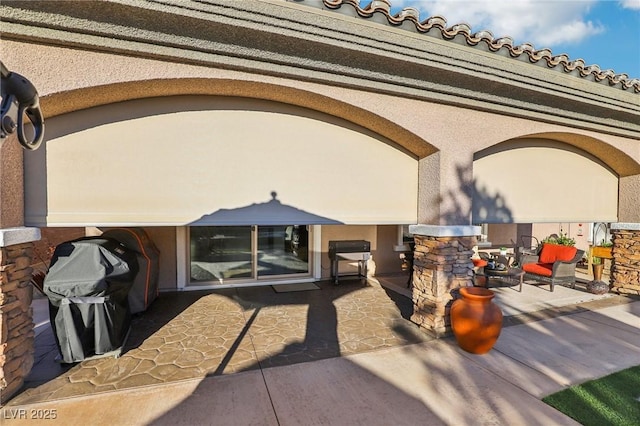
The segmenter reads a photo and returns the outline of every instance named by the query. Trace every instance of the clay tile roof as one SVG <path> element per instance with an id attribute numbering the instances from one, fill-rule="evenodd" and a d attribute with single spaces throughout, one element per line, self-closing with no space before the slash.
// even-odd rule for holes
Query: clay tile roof
<path id="1" fill-rule="evenodd" d="M 546 66 L 572 75 L 626 90 L 632 90 L 636 93 L 640 93 L 640 79 L 632 79 L 626 74 L 617 74 L 612 70 L 601 70 L 598 65 L 586 65 L 583 59 L 570 60 L 567 54 L 554 55 L 551 50 L 546 48 L 537 50 L 530 42 L 515 46 L 512 38 L 508 37 L 495 38 L 491 32 L 486 30 L 471 33 L 471 27 L 464 22 L 447 27 L 447 22 L 445 18 L 440 16 L 432 16 L 420 22 L 418 9 L 406 7 L 393 16 L 390 11 L 392 4 L 390 0 L 373 0 L 362 8 L 360 0 L 322 0 L 325 7 L 330 10 L 337 10 L 343 7 L 350 7 L 354 9 L 357 16 L 365 19 L 374 18 L 376 22 L 380 23 L 380 13 L 386 18 L 386 24 L 393 26 L 400 26 L 407 22 L 414 24 L 416 32 L 431 36 L 437 36 L 432 32 L 436 29 L 443 40 L 464 39 L 467 45 L 474 47 L 484 43 L 491 52 L 508 53 L 509 57 L 518 58 L 526 54 L 530 63 Z"/>

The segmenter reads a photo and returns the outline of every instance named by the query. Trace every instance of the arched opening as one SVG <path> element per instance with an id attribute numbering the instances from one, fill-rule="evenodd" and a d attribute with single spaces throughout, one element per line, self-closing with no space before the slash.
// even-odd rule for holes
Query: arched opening
<path id="1" fill-rule="evenodd" d="M 31 226 L 86 224 L 109 226 L 134 225 L 184 225 L 196 222 L 223 225 L 244 225 L 255 219 L 245 207 L 269 201 L 274 190 L 279 201 L 291 207 L 315 217 L 313 223 L 380 224 L 414 223 L 416 219 L 417 157 L 387 138 L 342 119 L 289 105 L 243 98 L 199 96 L 181 96 L 142 99 L 97 107 L 55 117 L 48 121 L 48 134 L 45 148 L 26 158 L 26 221 Z M 259 218 L 264 223 L 299 222 L 298 218 L 284 217 L 279 211 Z M 233 216 L 221 211 L 235 209 Z"/>
<path id="2" fill-rule="evenodd" d="M 593 232 L 594 223 L 607 224 L 619 221 L 620 185 L 623 178 L 640 174 L 640 166 L 635 160 L 605 142 L 589 137 L 571 133 L 548 133 L 522 137 L 503 142 L 476 153 L 474 157 L 474 179 L 473 222 L 484 226 L 481 246 L 495 250 L 499 247 L 513 249 L 517 265 L 518 253 L 539 247 L 545 238 L 556 236 L 564 237 L 587 254 L 604 239 Z M 576 270 L 577 276 L 589 281 L 591 257 L 586 254 Z"/>
<path id="3" fill-rule="evenodd" d="M 56 116 L 48 120 L 47 139 L 43 149 L 26 158 L 26 219 L 29 226 L 52 227 L 89 227 L 146 226 L 164 253 L 175 253 L 175 262 L 165 256 L 166 276 L 188 277 L 191 270 L 192 282 L 227 282 L 237 278 L 251 284 L 263 277 L 268 280 L 295 277 L 320 278 L 322 273 L 319 254 L 332 233 L 329 229 L 320 237 L 318 226 L 337 225 L 361 226 L 360 234 L 388 237 L 386 231 L 375 232 L 378 227 L 394 228 L 417 221 L 418 154 L 373 131 L 336 116 L 277 102 L 229 96 L 197 96 L 189 95 L 138 99 L 93 107 Z M 225 269 L 222 273 L 208 264 L 226 262 L 231 254 L 238 270 Z M 390 253 L 377 255 L 393 267 L 393 239 L 383 247 Z M 265 252 L 278 261 L 294 259 L 284 266 L 264 263 Z M 218 247 L 223 240 L 243 240 L 241 245 Z M 295 236 L 307 246 L 293 248 Z M 175 279 L 167 281 L 166 287 L 176 286 Z M 237 252 L 244 252 L 244 258 L 236 258 Z M 211 257 L 217 249 L 221 254 Z"/>
<path id="4" fill-rule="evenodd" d="M 529 137 L 504 142 L 474 154 L 474 170 L 473 223 L 506 223 L 616 221 L 618 212 L 618 174 L 603 161 L 591 154 L 572 145 L 540 138 Z"/>

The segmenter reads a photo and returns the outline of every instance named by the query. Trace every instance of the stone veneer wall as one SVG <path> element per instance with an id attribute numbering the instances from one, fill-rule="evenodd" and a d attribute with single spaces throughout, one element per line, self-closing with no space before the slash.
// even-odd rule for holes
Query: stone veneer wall
<path id="1" fill-rule="evenodd" d="M 34 360 L 34 348 L 35 336 L 32 307 L 33 287 L 30 283 L 32 268 L 30 267 L 33 248 L 33 243 L 29 242 L 0 248 L 0 404 L 4 403 L 20 389 L 31 370 Z"/>
<path id="2" fill-rule="evenodd" d="M 612 292 L 623 294 L 629 294 L 640 295 L 640 230 L 611 229 L 613 246 L 612 250 L 613 260 L 610 277 L 610 288 Z"/>
<path id="3" fill-rule="evenodd" d="M 421 236 L 415 235 L 413 283 L 413 299 L 414 311 L 411 320 L 429 333 L 440 337 L 451 333 L 449 310 L 454 299 L 455 291 L 459 288 L 473 285 L 473 264 L 471 258 L 473 254 L 473 247 L 477 245 L 477 237 L 441 237 Z"/>

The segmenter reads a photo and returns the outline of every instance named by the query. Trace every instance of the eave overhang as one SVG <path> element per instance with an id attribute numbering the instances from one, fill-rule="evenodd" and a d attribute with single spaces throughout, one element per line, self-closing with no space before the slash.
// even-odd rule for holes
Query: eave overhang
<path id="1" fill-rule="evenodd" d="M 208 0 L 204 1 L 148 0 L 111 0 L 98 2 L 72 1 L 3 1 L 0 10 L 2 39 L 46 44 L 216 68 L 230 69 L 423 100 L 563 125 L 615 135 L 640 139 L 640 96 L 632 90 L 607 85 L 520 58 L 458 41 L 429 37 L 404 26 L 395 27 L 333 11 L 280 0 Z"/>

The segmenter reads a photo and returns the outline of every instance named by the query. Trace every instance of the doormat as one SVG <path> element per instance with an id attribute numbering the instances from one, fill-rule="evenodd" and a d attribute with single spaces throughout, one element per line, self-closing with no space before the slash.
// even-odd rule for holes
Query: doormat
<path id="1" fill-rule="evenodd" d="M 290 284 L 272 285 L 273 290 L 278 293 L 295 292 L 301 291 L 318 290 L 320 289 L 316 284 L 312 283 L 298 283 L 296 284 Z"/>

